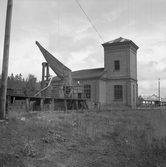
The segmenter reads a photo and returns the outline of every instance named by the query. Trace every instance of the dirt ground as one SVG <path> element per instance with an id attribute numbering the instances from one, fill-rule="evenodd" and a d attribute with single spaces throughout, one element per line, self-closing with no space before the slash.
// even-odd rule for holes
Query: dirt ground
<path id="1" fill-rule="evenodd" d="M 7 120 L 0 122 L 0 167 L 166 167 L 166 130 L 164 127 L 166 124 L 166 111 L 157 110 L 153 111 L 139 110 L 133 110 L 127 111 L 123 110 L 109 111 L 104 111 L 98 110 L 96 111 L 87 111 L 81 112 L 75 111 L 71 111 L 67 113 L 54 111 L 24 113 L 13 111 L 9 113 Z"/>

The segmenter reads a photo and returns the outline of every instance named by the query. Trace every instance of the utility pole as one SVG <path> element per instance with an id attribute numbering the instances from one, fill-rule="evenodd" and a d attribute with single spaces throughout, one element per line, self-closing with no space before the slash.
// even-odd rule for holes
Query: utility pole
<path id="1" fill-rule="evenodd" d="M 5 33 L 4 44 L 3 58 L 2 73 L 1 87 L 0 102 L 0 120 L 1 120 L 5 119 L 6 115 L 6 102 L 7 86 L 7 82 L 8 70 L 9 54 L 10 38 L 11 22 L 12 14 L 13 0 L 8 0 L 7 6 L 6 17 Z"/>
<path id="2" fill-rule="evenodd" d="M 158 78 L 158 91 L 159 103 L 160 101 L 160 78 Z"/>

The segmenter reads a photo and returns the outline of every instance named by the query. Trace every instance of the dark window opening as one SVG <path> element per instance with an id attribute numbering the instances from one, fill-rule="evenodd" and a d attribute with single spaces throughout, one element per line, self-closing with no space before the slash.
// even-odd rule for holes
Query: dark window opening
<path id="1" fill-rule="evenodd" d="M 114 88 L 114 99 L 117 100 L 122 100 L 123 98 L 123 86 L 121 85 L 115 85 Z"/>
<path id="2" fill-rule="evenodd" d="M 84 85 L 84 98 L 91 99 L 91 85 Z"/>
<path id="3" fill-rule="evenodd" d="M 117 60 L 115 61 L 114 62 L 114 69 L 116 70 L 120 70 L 120 62 L 121 61 Z"/>
<path id="4" fill-rule="evenodd" d="M 82 97 L 82 93 L 78 93 L 78 98 L 81 99 Z"/>

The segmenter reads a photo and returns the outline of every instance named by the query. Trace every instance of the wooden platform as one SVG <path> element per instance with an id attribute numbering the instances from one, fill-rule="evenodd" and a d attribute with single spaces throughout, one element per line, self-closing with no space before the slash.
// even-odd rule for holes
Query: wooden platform
<path id="1" fill-rule="evenodd" d="M 45 97 L 38 97 L 28 96 L 12 95 L 8 95 L 7 97 L 7 101 L 8 105 L 12 104 L 15 105 L 17 101 L 21 101 L 25 102 L 25 106 L 27 111 L 31 110 L 30 109 L 30 103 L 33 103 L 33 110 L 44 110 L 44 106 L 49 106 L 50 110 L 63 109 L 66 111 L 69 110 L 75 110 L 84 109 L 88 109 L 88 106 L 86 102 L 89 99 L 72 98 L 63 98 Z"/>

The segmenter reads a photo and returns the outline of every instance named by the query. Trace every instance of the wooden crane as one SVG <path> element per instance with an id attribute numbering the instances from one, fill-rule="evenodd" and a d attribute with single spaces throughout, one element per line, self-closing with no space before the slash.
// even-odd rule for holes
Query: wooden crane
<path id="1" fill-rule="evenodd" d="M 51 69 L 55 72 L 55 73 L 62 81 L 62 87 L 61 87 L 63 91 L 65 96 L 69 98 L 70 98 L 73 92 L 73 84 L 72 77 L 71 73 L 72 71 L 57 59 L 52 55 L 44 48 L 40 45 L 40 43 L 36 41 L 36 43 L 46 60 Z"/>

